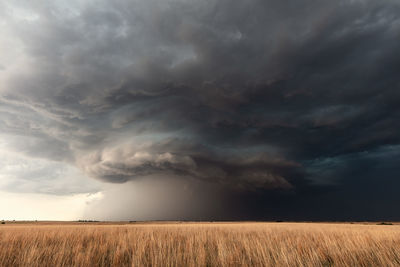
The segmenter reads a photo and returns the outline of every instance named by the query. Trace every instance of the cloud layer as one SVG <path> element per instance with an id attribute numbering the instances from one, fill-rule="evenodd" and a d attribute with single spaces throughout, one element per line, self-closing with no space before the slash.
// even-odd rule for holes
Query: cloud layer
<path id="1" fill-rule="evenodd" d="M 400 99 L 399 56 L 400 6 L 396 1 L 349 0 L 331 1 L 226 1 L 157 0 L 143 1 L 102 1 L 1 2 L 0 48 L 8 53 L 0 55 L 0 130 L 9 150 L 15 150 L 28 156 L 65 163 L 78 168 L 87 175 L 106 182 L 120 183 L 152 176 L 178 177 L 221 184 L 230 190 L 293 193 L 303 197 L 315 191 L 322 193 L 340 188 L 353 188 L 354 174 L 369 164 L 391 163 L 400 142 Z M 395 165 L 382 169 L 383 175 L 395 180 Z M 358 162 L 351 167 L 349 162 Z"/>

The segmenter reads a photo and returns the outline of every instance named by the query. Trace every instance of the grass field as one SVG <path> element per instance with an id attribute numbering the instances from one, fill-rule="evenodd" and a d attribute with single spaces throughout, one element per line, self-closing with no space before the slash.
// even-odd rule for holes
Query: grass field
<path id="1" fill-rule="evenodd" d="M 10 224 L 0 225 L 0 266 L 400 266 L 400 225 L 329 224 L 317 223 L 167 223 L 121 224 Z"/>

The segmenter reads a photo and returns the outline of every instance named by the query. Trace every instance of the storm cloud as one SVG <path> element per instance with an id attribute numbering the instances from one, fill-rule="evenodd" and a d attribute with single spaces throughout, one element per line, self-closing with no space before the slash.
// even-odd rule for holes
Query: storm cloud
<path id="1" fill-rule="evenodd" d="M 382 184 L 382 188 L 397 183 L 399 169 L 395 160 L 400 152 L 400 77 L 398 73 L 400 66 L 400 4 L 396 1 L 349 0 L 329 1 L 251 0 L 247 1 L 209 0 L 119 1 L 29 1 L 0 2 L 0 47 L 5 53 L 0 56 L 0 132 L 8 150 L 15 151 L 29 157 L 61 162 L 80 169 L 87 176 L 107 183 L 127 183 L 148 177 L 163 177 L 215 184 L 219 188 L 225 188 L 238 210 L 237 218 L 263 218 L 263 214 L 285 218 L 321 218 L 309 213 L 317 199 L 331 208 L 332 218 L 352 218 L 351 213 L 341 217 L 339 212 L 349 200 L 358 207 L 372 195 L 368 193 L 372 184 Z M 387 207 L 380 215 L 364 209 L 367 218 L 389 216 L 393 205 L 383 199 L 383 190 L 373 203 Z"/>

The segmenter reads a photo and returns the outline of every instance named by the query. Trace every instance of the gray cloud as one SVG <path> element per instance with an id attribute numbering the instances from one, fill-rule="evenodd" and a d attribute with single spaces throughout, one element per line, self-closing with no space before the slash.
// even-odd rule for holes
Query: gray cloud
<path id="1" fill-rule="evenodd" d="M 399 79 L 396 71 L 400 66 L 400 58 L 397 54 L 400 6 L 396 1 L 287 1 L 264 1 L 254 0 L 243 2 L 221 1 L 119 1 L 111 3 L 103 1 L 69 2 L 24 2 L 3 3 L 2 15 L 11 55 L 17 55 L 14 61 L 3 55 L 0 76 L 0 132 L 19 137 L 8 145 L 30 156 L 60 161 L 79 167 L 89 176 L 108 182 L 119 183 L 155 175 L 189 177 L 248 190 L 268 190 L 276 189 L 301 192 L 318 184 L 341 183 L 338 179 L 315 177 L 322 163 L 335 159 L 399 144 Z M 330 176 L 340 175 L 340 168 L 334 168 Z"/>
<path id="2" fill-rule="evenodd" d="M 20 153 L 14 153 L 3 149 L 0 142 L 0 189 L 2 192 L 46 194 L 55 195 L 71 195 L 85 193 L 94 193 L 102 190 L 102 184 L 92 179 L 85 179 L 85 175 L 76 168 L 64 164 L 60 162 L 50 162 L 45 159 L 27 157 Z"/>

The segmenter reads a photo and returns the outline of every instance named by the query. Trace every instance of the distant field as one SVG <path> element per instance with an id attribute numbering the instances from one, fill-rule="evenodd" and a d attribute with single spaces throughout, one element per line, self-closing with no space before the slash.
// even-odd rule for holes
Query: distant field
<path id="1" fill-rule="evenodd" d="M 65 224 L 59 223 L 11 224 L 0 225 L 0 266 L 400 266 L 400 225 L 303 223 L 168 223 L 120 224 Z"/>

